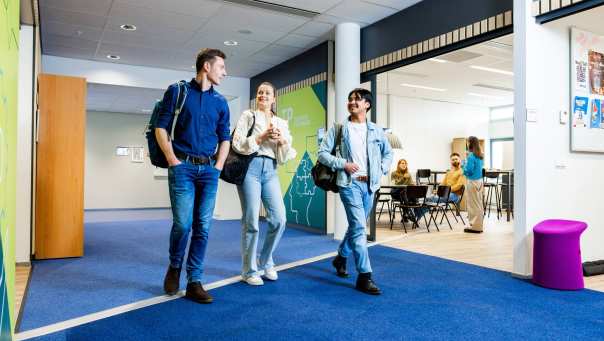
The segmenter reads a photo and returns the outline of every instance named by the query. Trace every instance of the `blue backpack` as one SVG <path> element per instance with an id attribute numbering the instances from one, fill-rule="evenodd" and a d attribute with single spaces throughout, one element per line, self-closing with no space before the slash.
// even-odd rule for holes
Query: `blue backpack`
<path id="1" fill-rule="evenodd" d="M 149 155 L 152 165 L 162 168 L 168 168 L 168 163 L 163 152 L 160 147 L 155 135 L 155 130 L 163 105 L 163 101 L 158 101 L 155 105 L 149 122 L 146 127 L 145 134 L 147 140 Z M 174 115 L 171 128 L 167 136 L 172 139 L 178 117 L 184 105 L 187 94 L 187 90 L 186 81 L 183 80 L 176 83 L 178 89 L 177 98 Z"/>

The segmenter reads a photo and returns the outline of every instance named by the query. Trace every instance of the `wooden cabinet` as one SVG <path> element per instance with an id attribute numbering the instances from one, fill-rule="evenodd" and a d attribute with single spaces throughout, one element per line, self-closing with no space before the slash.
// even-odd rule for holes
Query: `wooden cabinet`
<path id="1" fill-rule="evenodd" d="M 452 140 L 451 149 L 451 153 L 455 152 L 459 154 L 460 155 L 462 160 L 466 159 L 466 154 L 468 151 L 468 143 L 467 138 L 463 137 L 459 138 L 455 138 Z M 481 148 L 483 152 L 484 155 L 485 152 L 485 140 L 483 139 L 479 139 L 479 143 Z"/>
<path id="2" fill-rule="evenodd" d="M 44 74 L 40 74 L 38 84 L 38 101 L 39 109 L 37 127 L 36 163 L 35 232 L 35 259 L 75 257 L 83 256 L 84 234 L 83 213 L 84 205 L 84 176 L 86 101 L 86 80 L 81 78 Z"/>

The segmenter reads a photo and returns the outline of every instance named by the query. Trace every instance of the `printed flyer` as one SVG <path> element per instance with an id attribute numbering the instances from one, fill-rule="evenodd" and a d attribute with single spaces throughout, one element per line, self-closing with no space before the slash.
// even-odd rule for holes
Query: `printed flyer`
<path id="1" fill-rule="evenodd" d="M 573 127 L 587 127 L 586 121 L 588 108 L 588 97 L 583 97 L 577 96 L 574 98 L 573 109 Z"/>

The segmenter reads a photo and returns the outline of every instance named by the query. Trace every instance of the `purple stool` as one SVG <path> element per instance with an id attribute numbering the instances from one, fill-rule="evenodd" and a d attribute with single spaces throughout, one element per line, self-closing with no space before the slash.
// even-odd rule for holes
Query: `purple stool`
<path id="1" fill-rule="evenodd" d="M 534 237 L 533 260 L 533 275 L 532 279 L 535 284 L 549 288 L 564 290 L 579 290 L 584 288 L 584 284 L 582 270 L 580 246 L 580 235 L 587 228 L 587 224 L 579 221 L 565 220 L 545 220 L 533 227 Z"/>

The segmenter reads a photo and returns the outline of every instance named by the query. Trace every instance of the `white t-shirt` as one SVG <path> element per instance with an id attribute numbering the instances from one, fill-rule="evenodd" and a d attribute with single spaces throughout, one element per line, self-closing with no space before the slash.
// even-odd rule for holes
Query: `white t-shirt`
<path id="1" fill-rule="evenodd" d="M 350 136 L 351 154 L 353 162 L 359 166 L 359 170 L 352 176 L 368 176 L 367 167 L 367 123 L 357 123 L 349 122 L 350 131 L 349 129 Z"/>

